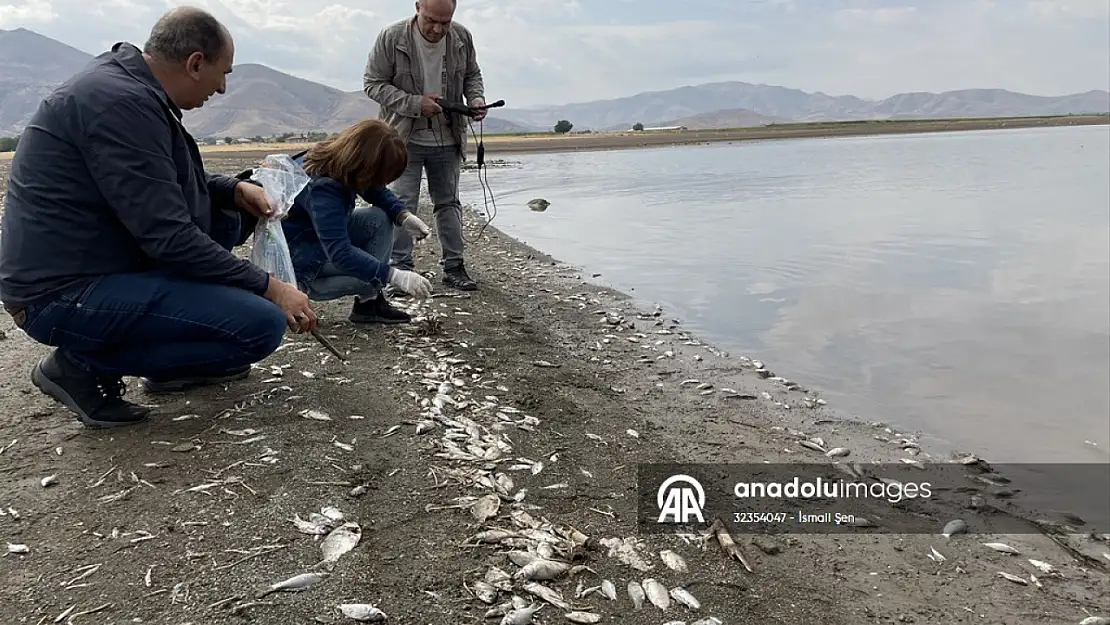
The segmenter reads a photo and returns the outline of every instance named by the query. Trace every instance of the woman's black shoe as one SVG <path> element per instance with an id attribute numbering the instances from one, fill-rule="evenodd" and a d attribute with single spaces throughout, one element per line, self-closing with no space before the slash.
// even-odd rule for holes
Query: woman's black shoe
<path id="1" fill-rule="evenodd" d="M 391 305 L 380 291 L 375 299 L 367 301 L 356 296 L 349 318 L 352 323 L 359 324 L 372 324 L 376 323 L 395 324 L 411 322 L 411 316 L 406 312 Z"/>

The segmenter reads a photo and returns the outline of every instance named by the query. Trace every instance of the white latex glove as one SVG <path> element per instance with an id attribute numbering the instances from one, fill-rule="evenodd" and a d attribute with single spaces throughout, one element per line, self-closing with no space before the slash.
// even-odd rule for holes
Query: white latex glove
<path id="1" fill-rule="evenodd" d="M 389 284 L 419 299 L 426 299 L 430 297 L 431 293 L 431 285 L 428 280 L 416 272 L 404 270 L 399 270 L 395 268 L 390 268 L 389 275 Z"/>
<path id="2" fill-rule="evenodd" d="M 427 237 L 430 233 L 429 227 L 421 220 L 410 212 L 401 223 L 401 227 L 405 229 L 412 237 L 415 241 L 419 241 Z"/>

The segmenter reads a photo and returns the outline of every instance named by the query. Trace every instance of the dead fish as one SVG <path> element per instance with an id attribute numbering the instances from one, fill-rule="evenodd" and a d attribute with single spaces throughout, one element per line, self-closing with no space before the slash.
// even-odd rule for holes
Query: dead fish
<path id="1" fill-rule="evenodd" d="M 602 580 L 601 589 L 602 594 L 609 599 L 615 601 L 617 598 L 617 593 L 615 585 L 610 580 L 604 579 L 606 580 Z"/>
<path id="2" fill-rule="evenodd" d="M 533 581 L 529 581 L 522 585 L 523 590 L 539 598 L 564 611 L 572 611 L 571 605 L 563 599 L 561 594 L 557 591 Z"/>
<path id="3" fill-rule="evenodd" d="M 502 530 L 487 530 L 478 533 L 470 538 L 468 542 L 483 544 L 494 544 L 499 543 L 509 538 L 520 537 L 518 533 Z"/>
<path id="4" fill-rule="evenodd" d="M 1023 585 L 1028 585 L 1029 582 L 1023 578 L 1004 572 L 998 572 L 999 576 L 1012 582 Z"/>
<path id="5" fill-rule="evenodd" d="M 819 444 L 809 440 L 799 440 L 799 445 L 818 452 L 822 453 L 826 453 L 826 450 Z"/>
<path id="6" fill-rule="evenodd" d="M 1045 562 L 1033 559 L 1027 560 L 1042 573 L 1048 575 L 1052 575 L 1056 573 L 1056 569 L 1052 565 Z"/>
<path id="7" fill-rule="evenodd" d="M 532 623 L 535 613 L 542 609 L 543 604 L 533 604 L 527 607 L 515 609 L 505 615 L 499 625 L 528 625 Z"/>
<path id="8" fill-rule="evenodd" d="M 949 522 L 944 527 L 942 531 L 942 536 L 949 538 L 954 535 L 965 533 L 967 530 L 967 523 L 962 520 L 957 519 Z"/>
<path id="9" fill-rule="evenodd" d="M 555 579 L 567 572 L 572 567 L 569 564 L 540 558 L 530 563 L 517 572 L 516 578 L 522 580 L 545 581 Z"/>
<path id="10" fill-rule="evenodd" d="M 345 519 L 345 515 L 337 508 L 333 506 L 328 506 L 321 509 L 321 515 L 334 523 L 342 523 Z"/>
<path id="11" fill-rule="evenodd" d="M 497 567 L 491 567 L 487 572 L 485 576 L 484 581 L 495 588 L 508 592 L 512 590 L 512 578 L 507 572 Z"/>
<path id="12" fill-rule="evenodd" d="M 673 551 L 668 549 L 660 552 L 660 556 L 665 565 L 669 567 L 670 569 L 681 572 L 686 572 L 688 569 L 684 559 L 678 554 Z"/>
<path id="13" fill-rule="evenodd" d="M 386 614 L 371 604 L 343 604 L 337 607 L 343 615 L 354 620 L 364 622 L 385 622 L 387 618 Z"/>
<path id="14" fill-rule="evenodd" d="M 494 494 L 487 494 L 479 499 L 470 509 L 471 514 L 481 523 L 483 523 L 497 515 L 500 508 L 501 498 Z"/>
<path id="15" fill-rule="evenodd" d="M 272 593 L 279 592 L 300 592 L 308 589 L 319 582 L 327 578 L 329 574 L 324 572 L 315 572 L 311 573 L 304 573 L 274 584 L 259 594 L 259 599 Z"/>
<path id="16" fill-rule="evenodd" d="M 696 610 L 700 608 L 700 602 L 690 593 L 682 587 L 675 587 L 670 590 L 670 597 L 679 603 L 691 609 Z"/>
<path id="17" fill-rule="evenodd" d="M 473 585 L 472 591 L 477 598 L 484 603 L 491 605 L 496 601 L 499 590 L 487 582 L 480 580 L 473 582 Z"/>
<path id="18" fill-rule="evenodd" d="M 362 534 L 360 526 L 356 523 L 348 522 L 330 532 L 321 543 L 321 549 L 325 563 L 334 563 L 343 555 L 355 548 L 358 544 Z"/>
<path id="19" fill-rule="evenodd" d="M 1021 553 L 1017 549 L 1008 545 L 1004 543 L 996 542 L 990 543 L 982 543 L 986 546 L 996 551 L 1008 554 L 1016 555 Z"/>
<path id="20" fill-rule="evenodd" d="M 574 623 L 591 624 L 599 623 L 602 617 L 598 614 L 581 611 L 572 611 L 564 614 L 564 617 L 568 620 Z"/>
<path id="21" fill-rule="evenodd" d="M 540 559 L 537 555 L 532 553 L 518 550 L 508 551 L 506 555 L 511 562 L 519 567 L 525 567 Z"/>
<path id="22" fill-rule="evenodd" d="M 647 578 L 643 580 L 642 585 L 648 599 L 654 606 L 664 611 L 670 607 L 670 597 L 666 588 L 655 578 Z"/>
<path id="23" fill-rule="evenodd" d="M 302 417 L 310 420 L 331 421 L 331 417 L 325 412 L 313 409 L 307 409 L 297 413 Z"/>
<path id="24" fill-rule="evenodd" d="M 327 534 L 329 530 L 328 526 L 301 519 L 298 514 L 291 520 L 294 524 L 298 532 L 310 535 L 322 535 Z"/>
<path id="25" fill-rule="evenodd" d="M 535 552 L 541 560 L 552 560 L 555 556 L 555 548 L 550 542 L 541 542 L 536 548 Z"/>

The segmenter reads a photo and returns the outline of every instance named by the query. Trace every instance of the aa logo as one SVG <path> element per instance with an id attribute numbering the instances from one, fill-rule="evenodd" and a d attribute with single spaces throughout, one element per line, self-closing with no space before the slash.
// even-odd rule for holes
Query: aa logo
<path id="1" fill-rule="evenodd" d="M 657 522 L 690 523 L 693 516 L 700 523 L 704 523 L 702 510 L 705 504 L 705 493 L 700 483 L 691 476 L 681 474 L 668 477 L 659 487 L 657 493 L 657 506 L 661 509 Z"/>

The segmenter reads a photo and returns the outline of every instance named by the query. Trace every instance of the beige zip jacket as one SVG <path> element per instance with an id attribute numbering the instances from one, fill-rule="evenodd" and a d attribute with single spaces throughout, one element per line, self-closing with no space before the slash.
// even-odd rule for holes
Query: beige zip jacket
<path id="1" fill-rule="evenodd" d="M 364 75 L 364 90 L 368 97 L 380 105 L 379 118 L 393 126 L 407 143 L 415 122 L 421 118 L 421 102 L 424 92 L 423 71 L 413 34 L 416 16 L 390 24 L 380 32 L 369 55 Z M 448 79 L 447 93 L 439 95 L 450 101 L 464 101 L 468 103 L 477 98 L 484 98 L 484 85 L 471 32 L 462 25 L 452 22 L 446 38 L 446 68 Z M 447 113 L 447 118 L 461 155 L 465 160 L 467 151 L 466 132 L 467 119 L 462 115 Z"/>

